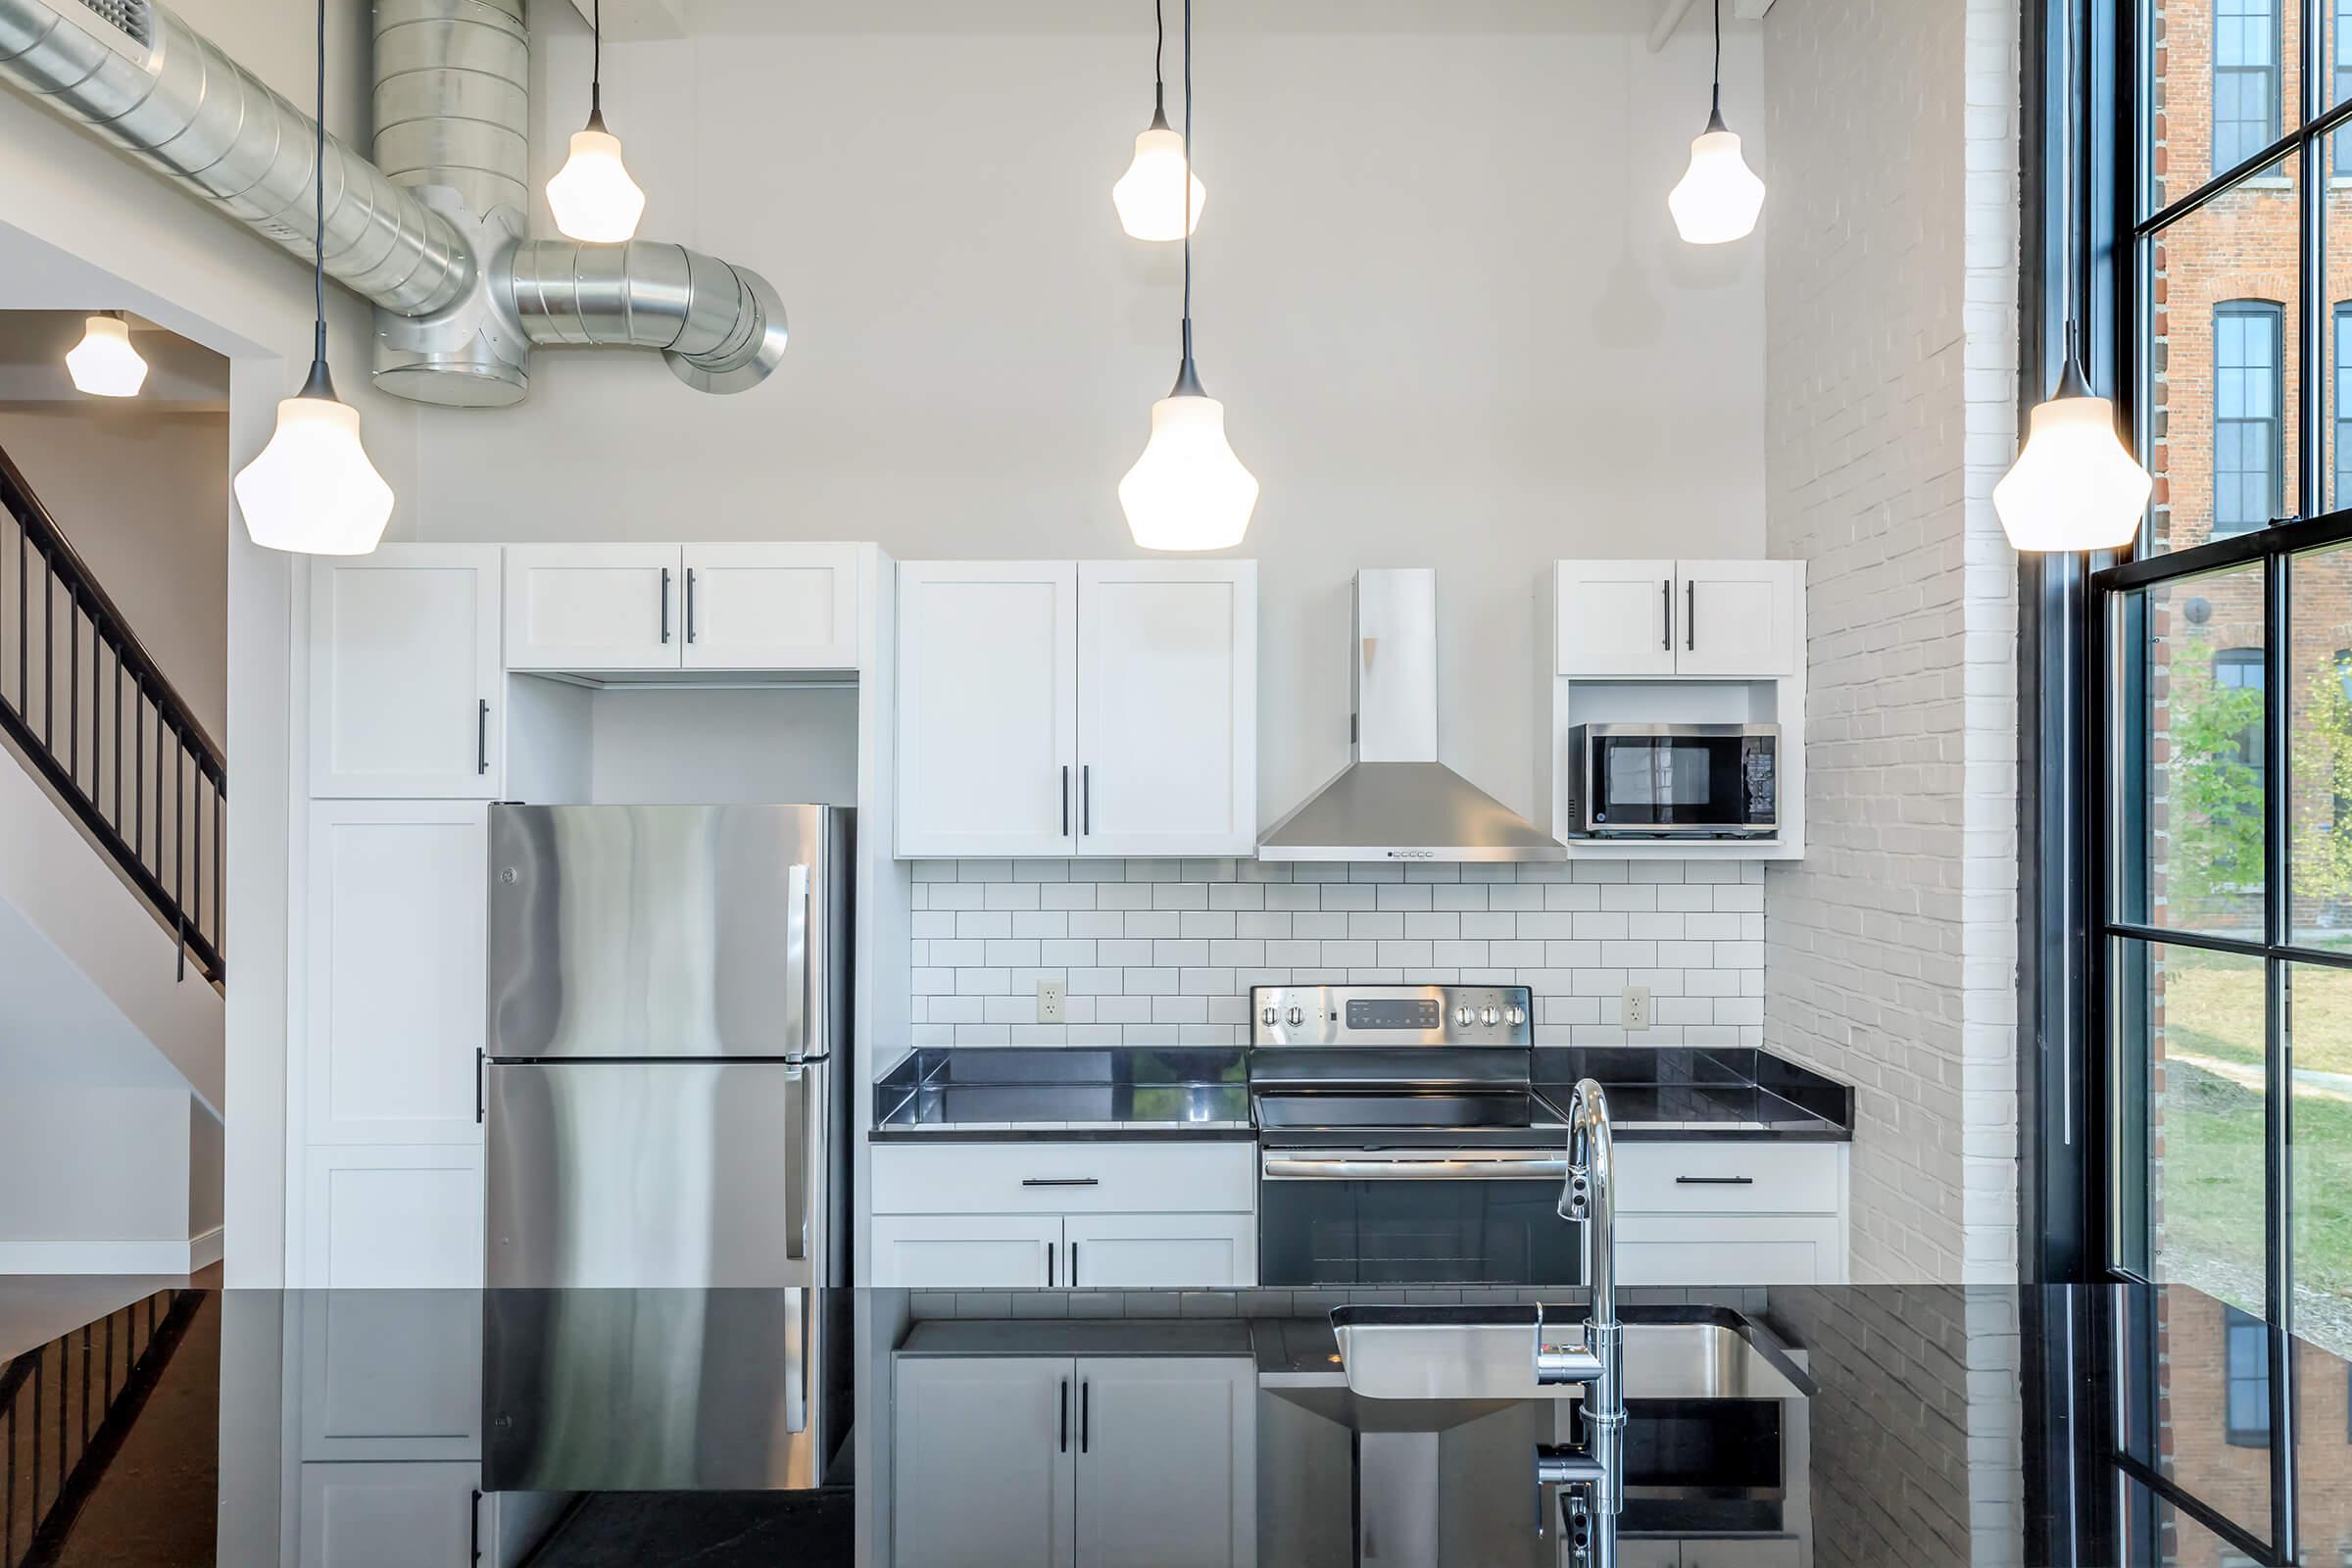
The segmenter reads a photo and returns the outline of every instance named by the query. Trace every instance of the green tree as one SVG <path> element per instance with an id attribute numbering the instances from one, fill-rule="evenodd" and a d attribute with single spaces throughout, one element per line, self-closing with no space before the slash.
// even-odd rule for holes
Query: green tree
<path id="1" fill-rule="evenodd" d="M 2188 919 L 2204 924 L 2264 885 L 2264 815 L 2259 760 L 2265 698 L 2260 688 L 2220 686 L 2205 660 L 2192 656 L 2177 660 L 2170 668 L 2170 761 L 2166 770 L 2172 849 L 2165 881 L 2167 896 Z"/>

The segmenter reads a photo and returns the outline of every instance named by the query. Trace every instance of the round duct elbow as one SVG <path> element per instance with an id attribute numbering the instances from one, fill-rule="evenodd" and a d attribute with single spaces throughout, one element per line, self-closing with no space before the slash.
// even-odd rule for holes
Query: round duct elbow
<path id="1" fill-rule="evenodd" d="M 672 347 L 663 354 L 669 368 L 678 379 L 698 391 L 721 394 L 742 391 L 765 379 L 779 364 L 787 346 L 788 324 L 779 293 L 762 275 L 722 263 L 716 264 L 732 273 L 737 287 L 738 302 L 730 331 L 716 348 L 698 353 Z"/>
<path id="2" fill-rule="evenodd" d="M 673 373 L 697 391 L 734 393 L 763 380 L 779 363 L 787 343 L 786 317 L 777 291 L 760 275 L 681 246 L 640 240 L 613 245 L 533 239 L 517 245 L 512 254 L 508 286 L 523 332 L 535 344 L 627 346 L 662 350 Z"/>

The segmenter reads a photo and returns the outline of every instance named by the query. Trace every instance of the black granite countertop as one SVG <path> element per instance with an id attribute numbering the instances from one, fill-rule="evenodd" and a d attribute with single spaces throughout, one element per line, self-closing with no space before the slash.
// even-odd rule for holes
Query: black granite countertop
<path id="1" fill-rule="evenodd" d="M 961 1141 L 1132 1139 L 1253 1140 L 1245 1052 L 1237 1048 L 1102 1047 L 922 1049 L 907 1052 L 875 1083 L 873 1139 L 878 1142 L 949 1139 Z"/>
<path id="2" fill-rule="evenodd" d="M 1759 1049 L 1676 1047 L 1538 1047 L 1533 1077 L 1538 1093 L 1564 1113 L 1577 1081 L 1592 1076 L 1605 1088 L 1615 1137 L 1631 1141 L 1711 1140 L 1850 1141 L 1853 1135 L 1853 1091 L 1847 1086 Z"/>

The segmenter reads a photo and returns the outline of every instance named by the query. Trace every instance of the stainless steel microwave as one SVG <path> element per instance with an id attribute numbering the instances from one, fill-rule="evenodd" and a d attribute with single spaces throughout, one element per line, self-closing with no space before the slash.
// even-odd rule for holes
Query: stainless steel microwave
<path id="1" fill-rule="evenodd" d="M 1567 744 L 1567 838 L 1770 838 L 1778 835 L 1779 727 L 1771 724 L 1652 724 L 1595 723 L 1571 727 Z"/>

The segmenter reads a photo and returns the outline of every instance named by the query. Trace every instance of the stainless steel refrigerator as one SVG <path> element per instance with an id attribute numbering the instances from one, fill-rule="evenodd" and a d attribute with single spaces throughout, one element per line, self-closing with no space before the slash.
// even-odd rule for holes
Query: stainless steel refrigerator
<path id="1" fill-rule="evenodd" d="M 488 1039 L 482 1088 L 487 1142 L 487 1282 L 494 1288 L 817 1287 L 848 1283 L 847 1105 L 852 810 L 814 806 L 654 807 L 491 807 Z"/>

